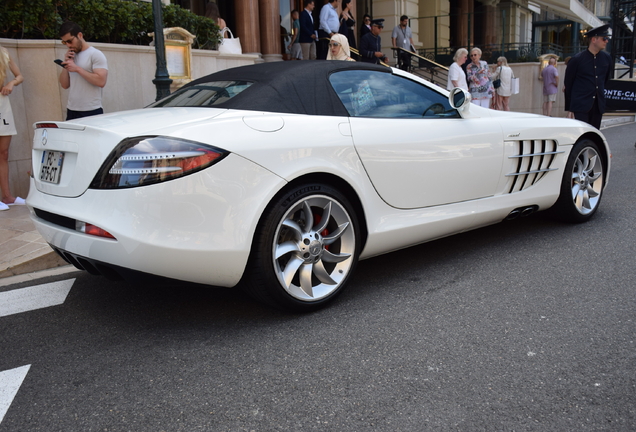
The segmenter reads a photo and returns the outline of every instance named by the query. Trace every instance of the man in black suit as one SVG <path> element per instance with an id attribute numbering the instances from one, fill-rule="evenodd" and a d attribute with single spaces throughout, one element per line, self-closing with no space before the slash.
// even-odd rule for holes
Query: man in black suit
<path id="1" fill-rule="evenodd" d="M 360 55 L 363 62 L 373 63 L 378 64 L 382 61 L 386 62 L 387 60 L 386 56 L 381 51 L 381 37 L 379 36 L 384 26 L 383 23 L 385 19 L 373 19 L 371 26 L 371 31 L 363 36 L 360 41 Z"/>
<path id="2" fill-rule="evenodd" d="M 589 30 L 585 35 L 588 39 L 588 48 L 571 58 L 567 65 L 564 82 L 565 88 L 565 110 L 569 112 L 568 116 L 585 122 L 599 129 L 605 109 L 605 97 L 604 93 L 605 85 L 613 75 L 613 63 L 609 54 L 603 51 L 610 39 L 609 24 Z"/>
<path id="3" fill-rule="evenodd" d="M 304 9 L 300 15 L 300 30 L 299 41 L 302 52 L 303 60 L 312 60 L 316 59 L 316 35 L 312 13 L 315 6 L 314 0 L 304 0 Z"/>

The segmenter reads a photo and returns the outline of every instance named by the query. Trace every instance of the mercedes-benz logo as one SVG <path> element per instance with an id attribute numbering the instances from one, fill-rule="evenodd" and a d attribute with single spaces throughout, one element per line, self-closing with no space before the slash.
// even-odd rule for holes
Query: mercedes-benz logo
<path id="1" fill-rule="evenodd" d="M 314 241 L 310 244 L 309 249 L 310 253 L 315 256 L 319 254 L 320 253 L 322 249 L 322 245 L 321 243 L 317 241 Z"/>
<path id="2" fill-rule="evenodd" d="M 48 134 L 46 129 L 43 129 L 41 143 L 44 147 L 47 143 L 48 139 Z"/>

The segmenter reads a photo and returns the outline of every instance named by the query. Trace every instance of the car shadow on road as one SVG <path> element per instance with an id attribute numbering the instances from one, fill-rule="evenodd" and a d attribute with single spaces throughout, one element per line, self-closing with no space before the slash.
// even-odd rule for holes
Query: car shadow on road
<path id="1" fill-rule="evenodd" d="M 111 281 L 81 272 L 76 274 L 77 280 L 65 304 L 72 312 L 84 315 L 89 319 L 126 326 L 156 326 L 160 328 L 230 328 L 235 329 L 246 326 L 286 323 L 301 319 L 320 319 L 336 315 L 344 310 L 352 312 L 379 298 L 410 291 L 414 294 L 429 293 L 452 285 L 427 285 L 427 275 L 437 272 L 470 272 L 473 264 L 483 259 L 497 259 L 485 255 L 513 253 L 517 248 L 536 248 L 538 254 L 548 237 L 557 241 L 560 236 L 568 236 L 580 226 L 557 223 L 538 214 L 526 218 L 510 221 L 441 239 L 369 259 L 360 262 L 347 290 L 326 308 L 310 314 L 298 314 L 286 313 L 255 302 L 239 288 L 221 288 L 179 282 L 163 284 Z"/>
<path id="2" fill-rule="evenodd" d="M 340 301 L 361 300 L 369 296 L 389 296 L 395 293 L 413 290 L 423 294 L 443 289 L 445 285 L 435 285 L 426 283 L 429 276 L 437 273 L 457 276 L 444 278 L 451 282 L 462 274 L 473 271 L 486 260 L 497 261 L 516 255 L 520 250 L 529 251 L 536 251 L 537 257 L 544 253 L 545 248 L 565 243 L 580 231 L 593 231 L 595 225 L 600 223 L 600 215 L 585 224 L 571 224 L 558 222 L 545 213 L 539 213 L 529 216 L 458 234 L 369 259 L 360 262 L 351 285 Z"/>

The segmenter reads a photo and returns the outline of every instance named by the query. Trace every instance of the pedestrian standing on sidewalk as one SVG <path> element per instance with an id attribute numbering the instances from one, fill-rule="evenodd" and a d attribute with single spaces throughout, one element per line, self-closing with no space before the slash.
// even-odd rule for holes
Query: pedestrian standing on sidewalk
<path id="1" fill-rule="evenodd" d="M 543 110 L 543 115 L 547 116 L 551 116 L 553 103 L 555 102 L 558 91 L 558 85 L 559 75 L 556 66 L 557 62 L 555 57 L 551 57 L 548 64 L 541 73 L 541 75 L 543 82 L 543 93 L 544 97 Z"/>
<path id="2" fill-rule="evenodd" d="M 299 38 L 302 54 L 302 60 L 316 60 L 316 45 L 317 35 L 314 26 L 313 15 L 312 15 L 315 5 L 314 0 L 304 0 L 304 9 L 300 15 L 300 34 Z"/>
<path id="3" fill-rule="evenodd" d="M 13 205 L 24 205 L 26 201 L 22 198 L 13 196 L 10 191 L 9 184 L 9 169 L 8 160 L 10 143 L 13 135 L 17 134 L 9 97 L 15 87 L 21 84 L 24 80 L 18 67 L 5 48 L 0 46 L 0 150 L 0 187 L 2 195 L 0 203 L 0 211 L 7 210 Z M 15 76 L 12 80 L 5 82 L 8 78 L 8 70 Z"/>
<path id="4" fill-rule="evenodd" d="M 332 36 L 338 33 L 340 25 L 339 16 L 337 10 L 339 0 L 328 0 L 328 3 L 323 6 L 320 12 L 319 18 L 319 29 L 318 31 L 319 39 L 317 51 L 317 59 L 326 60 L 329 49 L 329 43 Z"/>
<path id="5" fill-rule="evenodd" d="M 588 39 L 588 48 L 571 58 L 567 65 L 564 82 L 565 86 L 565 109 L 568 113 L 568 117 L 583 121 L 595 127 L 600 129 L 603 114 L 605 110 L 605 97 L 604 90 L 606 84 L 613 75 L 613 62 L 610 55 L 604 50 L 610 38 L 608 24 L 589 30 L 585 35 Z"/>
<path id="6" fill-rule="evenodd" d="M 300 25 L 299 14 L 298 10 L 293 10 L 291 13 L 292 21 L 292 38 L 291 42 L 288 47 L 290 51 L 291 55 L 291 60 L 303 60 L 302 51 L 300 43 Z"/>
<path id="7" fill-rule="evenodd" d="M 471 50 L 471 61 L 466 68 L 467 81 L 470 93 L 471 93 L 471 100 L 473 104 L 486 108 L 490 108 L 490 102 L 494 93 L 494 87 L 493 87 L 488 66 L 486 62 L 481 60 L 482 51 L 476 47 Z"/>
<path id="8" fill-rule="evenodd" d="M 492 78 L 493 82 L 498 79 L 500 84 L 499 87 L 495 89 L 496 104 L 495 109 L 505 111 L 510 111 L 509 104 L 509 99 L 512 94 L 512 79 L 514 76 L 512 69 L 508 65 L 506 57 L 502 56 L 497 59 L 497 67 Z"/>
<path id="9" fill-rule="evenodd" d="M 447 89 L 451 90 L 456 87 L 461 88 L 468 92 L 469 90 L 468 85 L 466 79 L 466 75 L 462 67 L 468 57 L 468 53 L 467 49 L 463 48 L 459 48 L 456 52 L 453 58 L 454 62 L 449 69 L 447 85 Z"/>
<path id="10" fill-rule="evenodd" d="M 382 47 L 380 34 L 384 26 L 384 19 L 374 19 L 372 22 L 371 31 L 361 38 L 360 43 L 360 51 L 361 61 L 370 63 L 379 64 L 388 61 L 386 57 L 381 51 L 381 47 Z"/>
<path id="11" fill-rule="evenodd" d="M 409 20 L 407 15 L 400 16 L 400 24 L 393 29 L 391 38 L 392 40 L 392 46 L 395 48 L 401 48 L 411 52 L 415 51 L 412 36 L 412 31 L 408 24 Z M 400 69 L 408 71 L 411 64 L 411 55 L 410 53 L 401 50 L 397 51 L 398 57 L 398 65 Z"/>
<path id="12" fill-rule="evenodd" d="M 61 25 L 59 33 L 62 43 L 68 47 L 62 64 L 64 68 L 59 76 L 59 83 L 63 89 L 69 89 L 66 120 L 76 119 L 96 115 L 103 113 L 102 102 L 102 91 L 107 82 L 108 68 L 106 58 L 102 52 L 91 46 L 85 41 L 80 27 L 75 23 L 69 21 Z"/>

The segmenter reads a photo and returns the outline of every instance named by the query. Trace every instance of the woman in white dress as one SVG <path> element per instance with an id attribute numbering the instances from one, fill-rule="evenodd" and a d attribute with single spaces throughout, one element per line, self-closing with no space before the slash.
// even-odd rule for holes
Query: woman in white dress
<path id="1" fill-rule="evenodd" d="M 9 186 L 9 169 L 8 162 L 9 148 L 12 136 L 17 134 L 16 130 L 9 97 L 15 87 L 23 82 L 23 78 L 18 67 L 9 55 L 8 51 L 4 48 L 0 46 L 0 148 L 0 187 L 2 195 L 0 203 L 0 211 L 4 210 L 8 210 L 10 205 L 24 205 L 26 201 L 22 198 L 13 196 L 10 191 Z M 10 70 L 14 77 L 12 80 L 5 82 L 8 78 L 8 71 Z"/>
<path id="2" fill-rule="evenodd" d="M 466 61 L 468 55 L 468 51 L 464 48 L 459 48 L 456 52 L 453 58 L 454 62 L 450 67 L 448 76 L 447 89 L 451 90 L 456 87 L 462 88 L 467 91 L 469 90 L 467 84 L 465 72 L 463 71 L 462 66 Z"/>
<path id="3" fill-rule="evenodd" d="M 509 98 L 512 93 L 511 83 L 512 84 L 513 73 L 512 69 L 508 65 L 507 60 L 504 56 L 497 58 L 497 65 L 492 78 L 493 81 L 499 79 L 501 84 L 496 90 L 498 97 L 498 103 L 495 109 L 506 111 L 510 111 L 509 106 Z"/>

